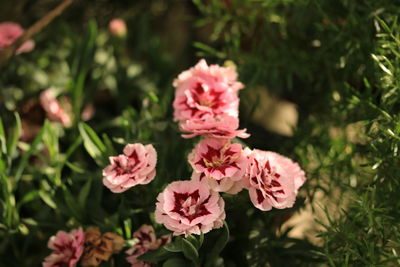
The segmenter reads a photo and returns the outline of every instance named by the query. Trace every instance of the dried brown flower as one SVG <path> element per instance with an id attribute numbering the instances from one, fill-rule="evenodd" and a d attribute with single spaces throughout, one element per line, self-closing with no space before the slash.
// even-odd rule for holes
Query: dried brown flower
<path id="1" fill-rule="evenodd" d="M 113 253 L 117 253 L 123 248 L 124 244 L 124 239 L 120 236 L 116 234 L 108 232 L 109 233 L 102 234 L 98 228 L 94 227 L 91 227 L 86 230 L 85 237 L 85 246 L 83 256 L 81 262 L 81 266 L 98 266 L 103 261 L 108 261 Z"/>

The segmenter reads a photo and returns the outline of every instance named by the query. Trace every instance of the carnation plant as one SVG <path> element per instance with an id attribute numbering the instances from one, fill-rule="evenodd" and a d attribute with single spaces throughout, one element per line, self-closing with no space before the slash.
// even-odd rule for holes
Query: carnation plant
<path id="1" fill-rule="evenodd" d="M 399 262 L 399 186 L 398 179 L 400 129 L 399 112 L 399 47 L 398 4 L 381 0 L 363 2 L 302 0 L 294 1 L 175 1 L 98 1 L 94 3 L 66 0 L 55 3 L 43 0 L 18 2 L 6 0 L 0 6 L 0 266 L 329 266 L 396 266 Z"/>

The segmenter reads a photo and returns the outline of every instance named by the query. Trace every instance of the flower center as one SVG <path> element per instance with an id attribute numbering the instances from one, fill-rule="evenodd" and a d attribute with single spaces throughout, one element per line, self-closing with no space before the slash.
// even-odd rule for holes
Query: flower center
<path id="1" fill-rule="evenodd" d="M 205 167 L 214 167 L 214 168 L 223 166 L 228 165 L 230 165 L 238 159 L 240 155 L 240 153 L 236 153 L 233 151 L 231 151 L 229 146 L 228 145 L 224 145 L 220 150 L 212 148 L 213 147 L 208 146 L 208 150 L 206 154 L 203 154 L 203 160 Z"/>
<path id="2" fill-rule="evenodd" d="M 170 211 L 178 213 L 181 216 L 187 218 L 190 222 L 198 217 L 206 215 L 210 213 L 205 206 L 209 199 L 208 198 L 202 202 L 199 202 L 199 191 L 195 190 L 194 192 L 190 193 L 180 193 L 174 192 L 175 202 L 174 208 Z"/>

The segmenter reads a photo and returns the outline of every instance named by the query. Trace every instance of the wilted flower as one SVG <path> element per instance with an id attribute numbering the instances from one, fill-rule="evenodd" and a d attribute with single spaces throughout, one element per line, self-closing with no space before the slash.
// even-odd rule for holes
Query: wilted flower
<path id="1" fill-rule="evenodd" d="M 116 234 L 108 232 L 102 235 L 98 228 L 91 227 L 86 230 L 85 237 L 85 246 L 83 255 L 81 263 L 81 266 L 96 266 L 100 265 L 102 261 L 108 261 L 113 253 L 117 253 L 123 248 L 124 244 L 124 239 L 120 236 Z"/>
<path id="2" fill-rule="evenodd" d="M 75 229 L 68 233 L 64 231 L 58 231 L 56 235 L 51 237 L 48 242 L 48 247 L 54 251 L 47 257 L 45 259 L 43 263 L 43 267 L 56 267 L 63 266 L 74 267 L 79 260 L 82 255 L 85 237 L 83 230 L 80 227 L 79 229 Z"/>
<path id="3" fill-rule="evenodd" d="M 164 224 L 166 228 L 174 232 L 173 235 L 177 235 L 186 234 L 184 235 L 206 233 L 213 229 L 222 227 L 225 218 L 224 201 L 217 192 L 210 190 L 206 184 L 193 180 L 191 181 L 177 181 L 170 184 L 165 188 L 163 192 L 158 195 L 157 199 L 155 215 L 156 222 Z"/>
<path id="4" fill-rule="evenodd" d="M 238 130 L 237 129 L 239 126 L 239 122 L 238 118 L 231 116 L 224 115 L 217 117 L 207 117 L 203 119 L 193 119 L 184 121 L 180 123 L 180 130 L 188 134 L 182 134 L 182 138 L 192 138 L 201 135 L 209 137 L 231 139 L 235 137 L 246 138 L 250 136 L 246 131 L 246 129 Z"/>
<path id="5" fill-rule="evenodd" d="M 211 189 L 218 192 L 225 192 L 235 194 L 243 188 L 243 180 L 247 164 L 247 157 L 242 152 L 242 146 L 239 144 L 232 144 L 229 140 L 221 139 L 208 138 L 200 141 L 196 146 L 188 157 L 189 162 L 192 166 L 194 170 L 193 179 L 207 182 Z"/>
<path id="6" fill-rule="evenodd" d="M 223 67 L 216 65 L 212 65 L 208 66 L 205 60 L 201 59 L 195 66 L 183 72 L 174 80 L 173 85 L 176 89 L 174 104 L 174 119 L 178 121 L 184 121 L 190 119 L 201 119 L 205 116 L 212 116 L 227 115 L 237 117 L 239 100 L 238 95 L 238 90 L 243 88 L 243 84 L 237 81 L 237 73 L 232 67 Z"/>
<path id="7" fill-rule="evenodd" d="M 247 181 L 247 185 L 252 203 L 259 209 L 266 211 L 272 209 L 272 207 L 280 209 L 292 207 L 295 201 L 298 190 L 306 180 L 305 174 L 298 164 L 288 158 L 273 152 L 257 150 L 255 149 L 249 156 L 249 164 L 246 173 Z"/>
<path id="8" fill-rule="evenodd" d="M 46 112 L 47 117 L 51 120 L 62 123 L 66 127 L 70 127 L 72 124 L 72 117 L 71 115 L 72 111 L 72 107 L 70 101 L 64 98 L 63 105 L 59 102 L 51 89 L 48 89 L 43 91 L 40 95 L 40 101 L 41 105 Z"/>
<path id="9" fill-rule="evenodd" d="M 125 37 L 127 32 L 127 28 L 126 24 L 124 20 L 120 18 L 115 18 L 111 20 L 109 24 L 109 30 L 112 35 L 119 37 Z"/>
<path id="10" fill-rule="evenodd" d="M 138 261 L 137 258 L 148 251 L 157 249 L 161 246 L 171 242 L 171 235 L 165 235 L 158 239 L 156 239 L 154 228 L 150 225 L 143 224 L 133 235 L 138 241 L 133 247 L 126 252 L 127 254 L 132 256 L 127 257 L 127 261 L 132 264 L 132 267 L 151 266 L 151 264 L 142 261 Z"/>
<path id="11" fill-rule="evenodd" d="M 111 164 L 106 167 L 103 171 L 103 184 L 111 190 L 112 192 L 117 193 L 123 192 L 136 185 L 141 184 L 146 184 L 150 182 L 154 179 L 156 172 L 155 168 L 157 160 L 157 154 L 154 148 L 151 144 L 145 145 L 138 143 L 126 145 L 123 151 L 124 154 L 109 158 Z"/>
<path id="12" fill-rule="evenodd" d="M 19 24 L 11 22 L 2 22 L 4 23 L 0 23 L 0 51 L 11 45 L 22 35 L 24 31 L 23 29 Z M 33 40 L 29 40 L 25 42 L 16 50 L 16 54 L 24 53 L 25 52 L 29 52 L 34 49 L 35 44 Z"/>

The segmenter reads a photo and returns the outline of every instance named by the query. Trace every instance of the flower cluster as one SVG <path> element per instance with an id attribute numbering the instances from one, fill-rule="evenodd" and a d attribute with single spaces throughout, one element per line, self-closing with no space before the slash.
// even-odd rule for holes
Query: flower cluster
<path id="1" fill-rule="evenodd" d="M 222 227 L 226 216 L 224 200 L 220 193 L 236 194 L 244 189 L 248 190 L 251 202 L 260 210 L 267 211 L 273 208 L 281 209 L 293 207 L 299 189 L 306 180 L 305 174 L 298 164 L 287 158 L 274 152 L 245 148 L 241 144 L 233 142 L 235 137 L 249 137 L 245 130 L 238 130 L 239 123 L 238 114 L 238 91 L 244 86 L 237 80 L 237 74 L 233 68 L 214 65 L 209 66 L 202 59 L 196 66 L 180 74 L 173 84 L 176 88 L 174 116 L 186 138 L 202 137 L 188 156 L 188 160 L 193 170 L 190 180 L 176 181 L 169 184 L 157 197 L 155 216 L 155 222 L 162 224 L 176 235 L 185 235 L 207 233 L 213 229 Z M 67 233 L 61 230 L 49 240 L 49 247 L 55 251 L 45 259 L 43 266 L 74 266 L 81 259 L 81 266 L 96 266 L 109 260 L 113 253 L 119 252 L 124 245 L 122 237 L 112 233 L 101 234 L 97 228 L 88 228 L 85 234 L 81 228 Z M 155 178 L 156 173 L 157 153 L 153 146 L 137 143 L 125 145 L 122 154 L 109 158 L 110 164 L 103 169 L 103 184 L 115 193 L 120 193 L 140 184 L 147 184 Z M 127 261 L 134 267 L 152 265 L 137 258 L 150 250 L 155 250 L 171 241 L 171 234 L 157 238 L 152 226 L 144 224 L 133 235 L 135 243 L 127 252 Z M 62 110 L 49 92 L 44 92 L 41 98 L 47 100 L 46 111 L 52 114 L 55 120 L 65 123 Z"/>
<path id="2" fill-rule="evenodd" d="M 176 235 L 183 235 L 206 233 L 212 229 L 221 227 L 225 218 L 224 202 L 219 193 L 223 192 L 231 194 L 236 194 L 244 188 L 248 190 L 251 200 L 256 208 L 265 211 L 275 208 L 281 209 L 293 207 L 299 187 L 306 181 L 305 175 L 298 164 L 283 156 L 273 152 L 257 150 L 243 149 L 242 144 L 232 143 L 233 138 L 238 137 L 245 138 L 249 136 L 245 130 L 239 130 L 238 107 L 239 102 L 238 91 L 243 88 L 243 84 L 237 81 L 237 73 L 233 68 L 214 65 L 208 66 L 205 60 L 201 60 L 197 65 L 181 73 L 173 84 L 176 89 L 174 104 L 174 119 L 178 122 L 184 138 L 203 137 L 188 156 L 188 161 L 194 170 L 190 181 L 180 181 L 169 184 L 157 198 L 155 217 L 157 222 L 163 224 Z"/>
<path id="3" fill-rule="evenodd" d="M 74 267 L 79 260 L 81 266 L 96 266 L 100 265 L 102 261 L 108 261 L 112 255 L 112 254 L 117 253 L 124 247 L 124 239 L 119 235 L 112 233 L 101 234 L 98 228 L 89 227 L 85 233 L 82 228 L 74 229 L 70 232 L 60 231 L 49 239 L 48 247 L 54 251 L 49 256 L 44 259 L 43 267 L 54 267 L 63 266 Z"/>

